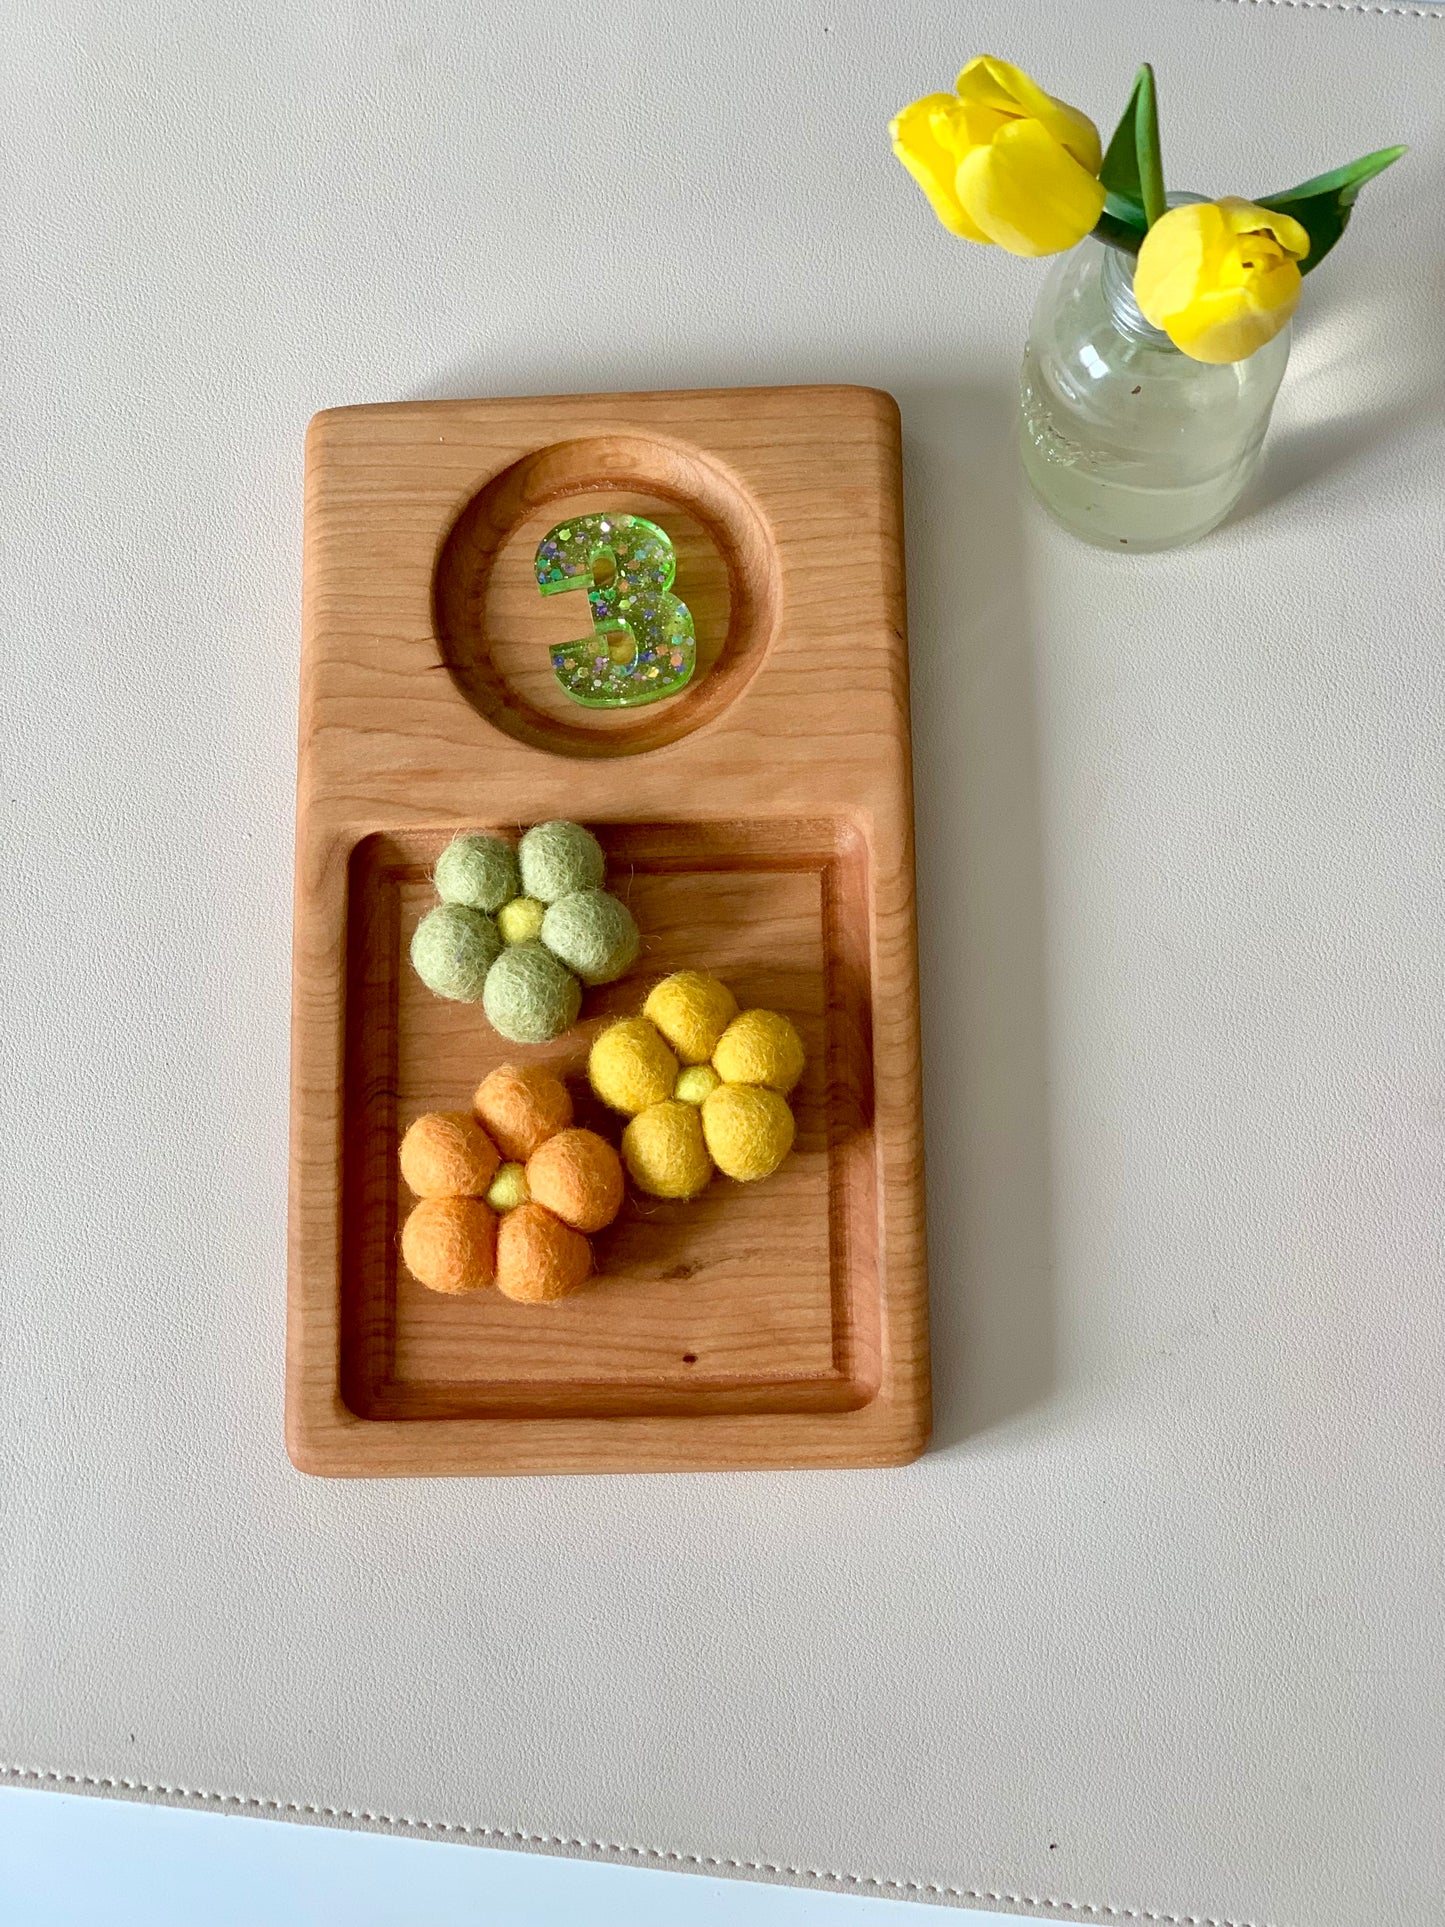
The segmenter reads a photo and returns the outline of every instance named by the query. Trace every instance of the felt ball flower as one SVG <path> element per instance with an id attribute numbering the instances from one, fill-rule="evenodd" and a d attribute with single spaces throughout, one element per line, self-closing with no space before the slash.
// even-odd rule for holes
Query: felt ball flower
<path id="1" fill-rule="evenodd" d="M 664 980 L 648 995 L 641 1016 L 617 1020 L 599 1032 L 589 1056 L 588 1076 L 599 1099 L 629 1119 L 622 1136 L 622 1158 L 637 1188 L 659 1198 L 688 1199 L 702 1192 L 716 1170 L 745 1183 L 771 1175 L 792 1148 L 796 1125 L 786 1098 L 805 1068 L 804 1048 L 792 1023 L 780 1013 L 759 1009 L 740 1011 L 728 987 L 705 973 L 684 970 Z"/>
<path id="2" fill-rule="evenodd" d="M 1134 278 L 1135 297 L 1144 316 L 1187 355 L 1202 362 L 1227 363 L 1245 359 L 1281 331 L 1294 312 L 1303 286 L 1299 263 L 1310 253 L 1310 236 L 1302 224 L 1291 216 L 1233 196 L 1218 201 L 1180 205 L 1167 212 L 1150 228 L 1140 247 Z"/>
<path id="3" fill-rule="evenodd" d="M 402 1227 L 402 1254 L 409 1271 L 424 1287 L 460 1296 L 493 1284 L 506 1297 L 526 1303 L 554 1302 L 580 1288 L 592 1271 L 592 1254 L 587 1235 L 610 1225 L 622 1205 L 624 1184 L 617 1152 L 597 1133 L 573 1127 L 571 1099 L 559 1077 L 544 1068 L 503 1065 L 489 1075 L 476 1090 L 472 1113 L 428 1113 L 415 1120 L 403 1138 L 399 1154 L 403 1177 L 419 1200 Z"/>
<path id="4" fill-rule="evenodd" d="M 582 825 L 556 820 L 527 830 L 516 848 L 501 838 L 475 833 L 459 834 L 439 857 L 433 879 L 442 902 L 423 917 L 413 936 L 410 955 L 419 977 L 436 995 L 462 1002 L 482 1002 L 488 1020 L 500 1034 L 515 1043 L 547 1043 L 572 1026 L 580 1011 L 583 988 L 614 982 L 635 962 L 641 943 L 636 924 L 626 906 L 603 889 L 606 859 L 598 841 Z"/>
<path id="5" fill-rule="evenodd" d="M 953 234 L 1028 258 L 1065 251 L 1091 232 L 1104 208 L 1106 193 L 1099 180 L 1103 152 L 1097 128 L 1084 113 L 1048 95 L 1022 69 L 989 55 L 971 60 L 958 76 L 955 92 L 930 94 L 906 107 L 890 124 L 893 150 L 924 191 L 941 223 Z"/>

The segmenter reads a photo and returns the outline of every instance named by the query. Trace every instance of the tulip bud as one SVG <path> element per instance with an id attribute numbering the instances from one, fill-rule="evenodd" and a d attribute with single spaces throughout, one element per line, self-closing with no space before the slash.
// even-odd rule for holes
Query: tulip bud
<path id="1" fill-rule="evenodd" d="M 1150 228 L 1140 248 L 1134 278 L 1134 295 L 1144 316 L 1187 355 L 1202 362 L 1223 363 L 1244 359 L 1279 333 L 1295 311 L 1302 285 L 1299 262 L 1310 252 L 1310 236 L 1293 217 L 1231 196 L 1219 201 L 1181 205 L 1170 210 Z"/>
<path id="2" fill-rule="evenodd" d="M 1105 191 L 1097 179 L 1103 156 L 1098 131 L 1086 115 L 1043 92 L 1020 68 L 986 55 L 972 60 L 958 76 L 955 94 L 931 94 L 902 110 L 889 128 L 895 153 L 922 187 L 942 225 L 965 239 L 998 245 L 1019 256 L 1033 257 L 1065 251 L 1093 230 L 1104 208 Z"/>

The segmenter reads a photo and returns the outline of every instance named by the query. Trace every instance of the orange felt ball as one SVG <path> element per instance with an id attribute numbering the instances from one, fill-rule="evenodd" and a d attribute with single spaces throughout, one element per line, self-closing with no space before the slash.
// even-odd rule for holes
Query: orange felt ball
<path id="1" fill-rule="evenodd" d="M 412 1192 L 420 1198 L 452 1198 L 485 1195 L 500 1161 L 496 1147 L 471 1116 L 465 1113 L 431 1112 L 416 1119 L 404 1135 L 399 1154 L 402 1175 Z"/>
<path id="2" fill-rule="evenodd" d="M 501 1220 L 497 1233 L 496 1280 L 499 1290 L 514 1300 L 530 1303 L 556 1301 L 581 1287 L 591 1270 L 591 1250 L 585 1237 L 562 1222 L 539 1203 L 529 1202 L 514 1209 Z"/>
<path id="3" fill-rule="evenodd" d="M 490 1073 L 477 1089 L 473 1101 L 475 1112 L 506 1160 L 524 1163 L 541 1144 L 572 1123 L 573 1104 L 564 1084 L 555 1073 L 541 1066 L 518 1067 L 507 1063 Z"/>
<path id="4" fill-rule="evenodd" d="M 432 1290 L 452 1295 L 468 1293 L 491 1283 L 495 1272 L 497 1220 L 485 1203 L 473 1197 L 423 1199 L 413 1210 L 403 1228 L 401 1244 L 404 1262 L 416 1281 Z"/>
<path id="5" fill-rule="evenodd" d="M 562 1131 L 539 1147 L 526 1164 L 526 1181 L 531 1198 L 581 1233 L 596 1232 L 611 1224 L 620 1209 L 624 1193 L 623 1172 L 618 1154 L 608 1142 L 590 1130 L 575 1128 Z"/>

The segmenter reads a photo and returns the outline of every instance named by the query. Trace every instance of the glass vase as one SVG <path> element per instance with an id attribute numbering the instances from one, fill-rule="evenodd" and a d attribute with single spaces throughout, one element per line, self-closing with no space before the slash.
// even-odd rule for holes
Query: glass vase
<path id="1" fill-rule="evenodd" d="M 1167 549 L 1194 541 L 1215 527 L 1237 502 L 1257 462 L 1289 352 L 1289 327 L 1243 362 L 1210 365 L 1190 359 L 1144 319 L 1132 294 L 1132 258 L 1090 237 L 1057 261 L 1042 288 L 1033 313 L 1021 377 L 1021 444 L 1024 467 L 1037 496 L 1063 527 L 1097 546 L 1145 551 Z"/>

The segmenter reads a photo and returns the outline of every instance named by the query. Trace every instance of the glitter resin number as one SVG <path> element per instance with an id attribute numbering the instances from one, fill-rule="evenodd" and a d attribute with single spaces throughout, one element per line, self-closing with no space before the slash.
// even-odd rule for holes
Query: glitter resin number
<path id="1" fill-rule="evenodd" d="M 673 545 L 663 529 L 639 515 L 598 513 L 576 517 L 552 527 L 537 548 L 535 562 L 537 585 L 544 596 L 586 588 L 593 621 L 593 633 L 587 638 L 551 649 L 552 667 L 558 683 L 573 701 L 592 708 L 616 708 L 648 704 L 679 692 L 694 674 L 696 649 L 693 620 L 686 603 L 670 592 L 676 567 Z"/>

